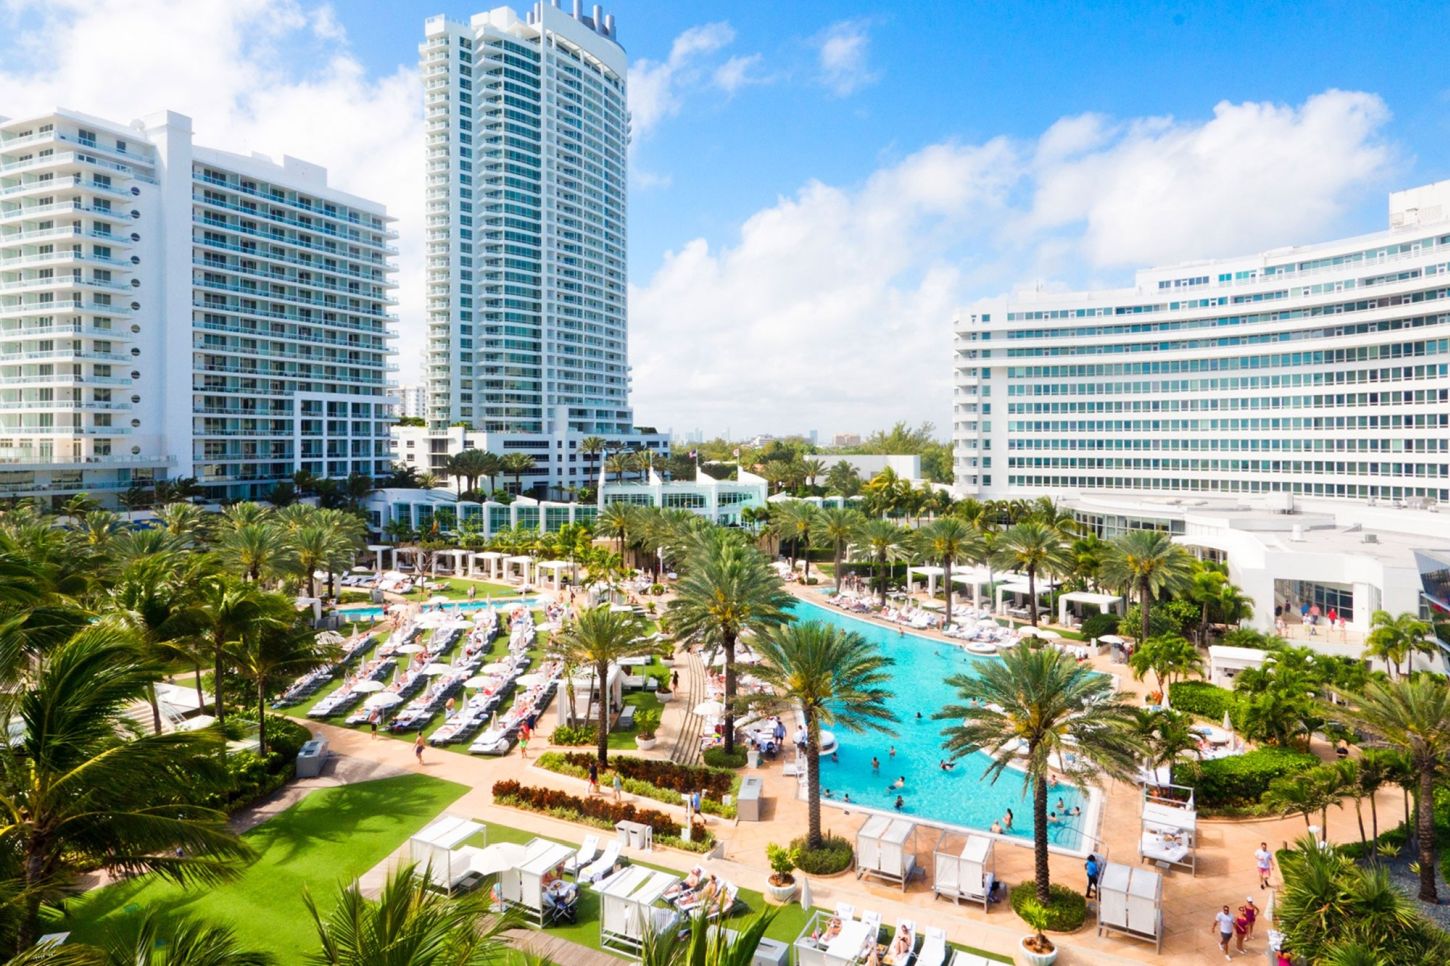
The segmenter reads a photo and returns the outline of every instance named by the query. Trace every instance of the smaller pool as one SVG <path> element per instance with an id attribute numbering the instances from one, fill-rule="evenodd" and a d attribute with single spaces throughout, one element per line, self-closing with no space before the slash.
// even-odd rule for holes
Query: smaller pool
<path id="1" fill-rule="evenodd" d="M 452 613 L 471 613 L 487 608 L 508 609 L 521 604 L 533 610 L 539 603 L 538 598 L 492 598 L 481 600 L 470 600 L 451 602 L 443 604 L 425 604 L 423 608 L 424 612 L 437 611 Z M 345 620 L 379 620 L 384 616 L 382 606 L 339 607 L 339 616 Z"/>

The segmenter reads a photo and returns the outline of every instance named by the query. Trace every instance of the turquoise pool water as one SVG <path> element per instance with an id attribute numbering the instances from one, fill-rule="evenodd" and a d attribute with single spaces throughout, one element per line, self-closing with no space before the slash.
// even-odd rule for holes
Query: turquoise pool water
<path id="1" fill-rule="evenodd" d="M 834 803 L 849 795 L 851 803 L 891 811 L 898 793 L 905 799 L 904 813 L 939 822 L 986 830 L 1010 808 L 1015 816 L 1011 835 L 1030 839 L 1032 832 L 1031 805 L 1020 773 L 1010 769 L 993 784 L 982 777 L 990 758 L 980 753 L 960 759 L 951 772 L 938 767 L 946 756 L 940 730 L 948 723 L 930 718 L 942 706 L 960 701 L 945 681 L 951 675 L 966 673 L 995 658 L 974 656 L 953 645 L 855 618 L 833 608 L 801 600 L 792 609 L 797 619 L 821 621 L 856 632 L 894 662 L 888 688 L 894 695 L 885 705 L 896 714 L 895 736 L 878 732 L 857 734 L 834 728 L 839 744 L 838 761 L 822 758 L 822 789 L 830 789 Z M 1073 849 L 1079 844 L 1078 818 L 1069 817 L 1066 825 L 1049 828 L 1049 841 Z M 1048 804 L 1050 811 L 1060 798 L 1066 809 L 1087 804 L 1080 792 L 1069 784 L 1051 787 Z M 907 781 L 900 792 L 886 788 L 900 776 Z M 870 767 L 873 755 L 880 760 L 879 771 Z"/>
<path id="2" fill-rule="evenodd" d="M 451 613 L 472 613 L 491 606 L 503 610 L 522 604 L 532 609 L 538 606 L 537 598 L 497 598 L 483 600 L 461 601 L 440 605 L 425 605 L 425 610 L 441 610 Z M 365 607 L 347 607 L 339 609 L 340 616 L 345 620 L 380 620 L 383 616 L 383 609 L 379 606 L 367 606 Z"/>

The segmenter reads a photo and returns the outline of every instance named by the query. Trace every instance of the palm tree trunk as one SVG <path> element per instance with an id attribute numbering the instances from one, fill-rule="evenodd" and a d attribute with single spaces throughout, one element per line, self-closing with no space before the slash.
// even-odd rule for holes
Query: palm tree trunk
<path id="1" fill-rule="evenodd" d="M 1371 828 L 1373 839 L 1377 844 L 1378 840 L 1378 832 L 1377 809 L 1375 797 L 1376 788 L 1375 792 L 1371 792 L 1369 798 L 1372 824 Z"/>
<path id="2" fill-rule="evenodd" d="M 194 677 L 194 684 L 198 701 L 198 711 L 199 713 L 205 708 L 205 699 L 202 685 L 201 674 L 202 672 L 200 660 L 193 659 Z"/>
<path id="3" fill-rule="evenodd" d="M 885 578 L 880 575 L 880 567 L 884 560 L 878 558 L 878 563 L 874 569 L 879 593 L 880 606 L 884 607 L 886 600 L 886 583 Z"/>
<path id="4" fill-rule="evenodd" d="M 943 630 L 952 624 L 952 602 L 951 559 L 949 555 L 943 561 L 945 592 L 945 616 Z"/>
<path id="5" fill-rule="evenodd" d="M 25 911 L 17 928 L 16 944 L 19 950 L 30 949 L 39 937 L 39 916 L 42 904 L 41 882 L 44 877 L 45 855 L 48 850 L 48 842 L 41 836 L 33 835 L 26 846 L 24 861 Z"/>
<path id="6" fill-rule="evenodd" d="M 724 750 L 727 756 L 733 755 L 735 749 L 734 730 L 734 703 L 736 695 L 736 678 L 735 655 L 736 637 L 734 632 L 728 632 L 723 635 L 723 648 L 725 656 L 725 705 L 723 726 Z"/>
<path id="7" fill-rule="evenodd" d="M 1036 895 L 1039 902 L 1048 903 L 1050 896 L 1050 875 L 1047 830 L 1047 807 L 1048 793 L 1046 783 L 1042 776 L 1034 776 L 1033 780 L 1034 862 Z"/>
<path id="8" fill-rule="evenodd" d="M 1367 851 L 1366 846 L 1366 839 L 1365 828 L 1363 818 L 1363 803 L 1362 798 L 1359 794 L 1355 794 L 1354 801 L 1359 834 L 1361 841 L 1362 851 Z"/>
<path id="9" fill-rule="evenodd" d="M 213 668 L 214 676 L 213 686 L 214 690 L 214 715 L 219 723 L 224 722 L 224 709 L 222 696 L 224 671 L 223 648 L 222 642 L 218 638 L 214 642 L 214 664 Z"/>
<path id="10" fill-rule="evenodd" d="M 1143 578 L 1140 582 L 1139 588 L 1141 619 L 1141 633 L 1139 644 L 1148 639 L 1150 631 L 1150 588 L 1147 580 Z"/>
<path id="11" fill-rule="evenodd" d="M 1421 767 L 1419 771 L 1419 788 L 1417 798 L 1417 823 L 1420 883 L 1418 897 L 1423 902 L 1439 904 L 1436 883 L 1434 825 L 1434 800 L 1435 768 Z"/>
<path id="12" fill-rule="evenodd" d="M 162 733 L 162 722 L 156 690 L 154 682 L 147 684 L 147 695 L 153 716 L 153 727 L 155 735 Z"/>
<path id="13" fill-rule="evenodd" d="M 819 849 L 823 843 L 821 828 L 821 806 L 819 764 L 819 729 L 814 715 L 809 709 L 805 709 L 807 736 L 806 750 L 808 787 L 808 817 L 807 846 L 811 849 Z"/>
<path id="14" fill-rule="evenodd" d="M 608 662 L 601 662 L 596 665 L 596 692 L 599 702 L 599 722 L 597 730 L 597 760 L 601 771 L 608 766 L 608 736 L 610 696 L 607 685 Z"/>
<path id="15" fill-rule="evenodd" d="M 1031 626 L 1036 627 L 1038 623 L 1037 598 L 1035 591 L 1035 581 L 1036 567 L 1029 567 L 1027 571 L 1029 582 L 1029 596 L 1030 620 Z"/>
<path id="16" fill-rule="evenodd" d="M 1208 646 L 1206 641 L 1208 626 L 1208 604 L 1206 600 L 1202 605 L 1199 628 L 1199 647 Z"/>
<path id="17" fill-rule="evenodd" d="M 802 556 L 804 562 L 803 575 L 803 581 L 808 583 L 809 577 L 810 560 L 809 557 L 810 550 L 809 533 L 803 539 L 804 546 Z"/>
<path id="18" fill-rule="evenodd" d="M 841 571 L 842 563 L 842 548 L 840 542 L 836 541 L 834 559 L 835 589 L 837 594 L 840 594 L 842 583 L 842 575 Z"/>
<path id="19" fill-rule="evenodd" d="M 265 684 L 264 678 L 259 676 L 257 683 L 259 757 L 265 758 L 267 753 L 266 730 L 266 719 Z"/>

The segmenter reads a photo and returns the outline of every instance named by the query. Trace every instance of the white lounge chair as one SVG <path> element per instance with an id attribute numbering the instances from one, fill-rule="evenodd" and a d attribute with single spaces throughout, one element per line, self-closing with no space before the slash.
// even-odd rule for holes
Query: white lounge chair
<path id="1" fill-rule="evenodd" d="M 836 917 L 845 920 L 850 920 L 855 918 L 855 908 L 853 904 L 842 902 L 837 904 L 836 909 Z"/>
<path id="2" fill-rule="evenodd" d="M 577 876 L 580 870 L 594 860 L 599 851 L 599 837 L 595 835 L 589 835 L 584 840 L 577 852 L 564 863 L 564 873 Z"/>
<path id="3" fill-rule="evenodd" d="M 910 938 L 910 947 L 914 949 L 917 941 L 916 927 L 914 921 L 907 919 L 901 919 L 887 944 L 888 952 L 895 958 L 895 952 L 898 939 L 904 934 Z"/>
<path id="4" fill-rule="evenodd" d="M 611 841 L 606 846 L 603 853 L 597 860 L 580 870 L 578 880 L 582 882 L 594 882 L 606 875 L 619 860 L 620 846 L 617 841 Z"/>
<path id="5" fill-rule="evenodd" d="M 926 927 L 925 932 L 925 939 L 916 960 L 916 966 L 943 966 L 946 960 L 947 952 L 945 930 L 935 927 Z"/>

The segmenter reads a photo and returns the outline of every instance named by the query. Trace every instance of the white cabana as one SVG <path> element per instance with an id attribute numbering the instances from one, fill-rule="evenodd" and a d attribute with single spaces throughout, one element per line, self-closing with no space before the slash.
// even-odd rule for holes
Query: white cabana
<path id="1" fill-rule="evenodd" d="M 456 576 L 463 575 L 465 568 L 464 562 L 468 554 L 466 550 L 454 548 L 442 550 L 435 553 L 433 557 L 433 571 L 435 575 L 441 572 Z"/>
<path id="2" fill-rule="evenodd" d="M 1004 612 L 1004 597 L 1008 594 L 1026 597 L 1032 593 L 1032 589 L 1025 575 L 1012 574 L 1006 581 L 997 585 L 995 589 L 995 610 L 999 613 Z M 1036 595 L 1039 599 L 1049 594 L 1058 583 L 1040 574 L 1035 581 L 1035 587 Z"/>
<path id="3" fill-rule="evenodd" d="M 549 571 L 549 575 L 552 579 L 553 586 L 556 591 L 560 589 L 563 576 L 567 576 L 573 584 L 578 582 L 578 565 L 572 561 L 554 560 L 547 560 L 537 564 L 536 573 L 541 584 L 546 578 L 543 571 Z"/>
<path id="4" fill-rule="evenodd" d="M 1122 598 L 1117 595 L 1079 591 L 1061 594 L 1058 599 L 1058 623 L 1062 626 L 1067 626 L 1069 605 L 1073 603 L 1095 606 L 1101 613 L 1107 613 L 1110 608 L 1121 611 Z"/>
<path id="5" fill-rule="evenodd" d="M 1247 669 L 1257 669 L 1263 667 L 1269 654 L 1262 649 L 1219 645 L 1212 645 L 1208 648 L 1209 656 L 1209 681 L 1216 686 L 1232 689 L 1234 680 L 1238 674 Z"/>
<path id="6" fill-rule="evenodd" d="M 430 884 L 450 893 L 472 877 L 482 878 L 478 865 L 484 849 L 480 846 L 463 844 L 469 839 L 479 835 L 486 840 L 486 828 L 483 824 L 458 816 L 445 814 L 432 822 L 409 840 L 409 854 L 417 875 L 427 876 Z"/>
<path id="7" fill-rule="evenodd" d="M 1154 943 L 1160 954 L 1163 934 L 1162 897 L 1162 875 L 1158 870 L 1109 862 L 1104 865 L 1099 878 L 1098 917 L 1097 935 L 1101 936 L 1106 931 L 1119 933 Z"/>
<path id="8" fill-rule="evenodd" d="M 569 688 L 565 682 L 561 682 L 556 697 L 556 708 L 557 724 L 564 725 L 581 722 L 597 721 L 597 710 L 594 706 L 598 699 L 596 676 L 591 667 L 572 676 L 573 700 L 571 709 L 569 698 Z M 604 689 L 611 711 L 623 707 L 624 672 L 617 664 L 610 664 Z"/>
<path id="9" fill-rule="evenodd" d="M 499 873 L 500 894 L 506 909 L 516 909 L 530 922 L 542 928 L 545 921 L 545 877 L 560 878 L 566 861 L 574 855 L 575 848 L 535 837 L 526 845 L 524 857 L 513 867 Z"/>
<path id="10" fill-rule="evenodd" d="M 921 575 L 927 579 L 927 592 L 929 596 L 935 596 L 937 583 L 944 575 L 944 570 L 941 566 L 929 565 L 913 565 L 906 568 L 906 581 L 908 586 L 912 585 L 913 575 Z"/>
<path id="11" fill-rule="evenodd" d="M 957 904 L 962 899 L 982 903 L 986 911 L 995 881 L 994 839 L 983 835 L 969 835 L 959 852 L 943 848 L 950 833 L 943 831 L 934 853 L 934 876 L 933 891 L 935 895 L 950 898 Z"/>
<path id="12" fill-rule="evenodd" d="M 389 545 L 371 544 L 366 546 L 367 551 L 374 554 L 374 567 L 375 573 L 380 575 L 384 569 L 384 553 L 391 549 Z"/>
<path id="13" fill-rule="evenodd" d="M 640 866 L 630 866 L 608 881 L 600 891 L 600 942 L 602 947 L 620 950 L 637 955 L 648 933 L 666 931 L 680 916 L 674 909 L 658 905 L 662 895 L 672 886 L 681 881 L 680 877 L 670 872 L 656 871 Z"/>
<path id="14" fill-rule="evenodd" d="M 1182 786 L 1167 785 L 1159 788 L 1157 793 L 1145 787 L 1142 793 L 1141 829 L 1139 852 L 1141 860 L 1152 862 L 1163 870 L 1171 866 L 1187 867 L 1196 875 L 1196 809 L 1193 796 L 1193 789 Z M 1172 796 L 1161 794 L 1166 791 Z"/>
<path id="15" fill-rule="evenodd" d="M 960 572 L 954 571 L 951 578 L 953 583 L 969 586 L 972 591 L 973 608 L 981 609 L 982 588 L 989 587 L 993 581 L 993 574 L 989 569 L 979 567 Z"/>
<path id="16" fill-rule="evenodd" d="M 910 820 L 882 815 L 872 815 L 857 832 L 856 855 L 856 870 L 857 878 L 867 875 L 900 884 L 903 892 L 916 867 L 915 846 L 916 824 Z"/>
<path id="17" fill-rule="evenodd" d="M 482 551 L 469 554 L 470 564 L 469 574 L 477 574 L 481 568 L 486 567 L 489 578 L 496 580 L 500 578 L 501 562 L 509 556 L 501 551 Z"/>
<path id="18" fill-rule="evenodd" d="M 507 580 L 513 580 L 516 570 L 519 575 L 520 581 L 525 584 L 533 584 L 534 574 L 535 558 L 525 555 L 515 555 L 504 558 L 502 562 L 502 579 Z"/>

